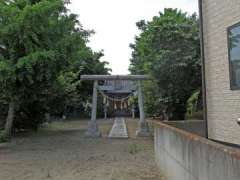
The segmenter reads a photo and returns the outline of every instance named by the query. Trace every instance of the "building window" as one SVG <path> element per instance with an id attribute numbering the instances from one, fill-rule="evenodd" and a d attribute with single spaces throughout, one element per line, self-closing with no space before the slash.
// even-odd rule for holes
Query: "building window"
<path id="1" fill-rule="evenodd" d="M 229 49 L 229 54 L 230 72 L 230 77 L 231 89 L 240 89 L 240 23 L 239 23 L 235 25 L 234 25 L 228 29 L 228 33 Z"/>

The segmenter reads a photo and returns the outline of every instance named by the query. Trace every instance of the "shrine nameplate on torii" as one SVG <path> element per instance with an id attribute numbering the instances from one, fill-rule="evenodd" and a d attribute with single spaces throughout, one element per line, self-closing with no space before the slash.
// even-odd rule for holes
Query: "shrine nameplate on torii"
<path id="1" fill-rule="evenodd" d="M 130 94 L 134 92 L 137 92 L 138 96 L 138 101 L 140 116 L 139 126 L 137 131 L 137 135 L 140 136 L 149 136 L 149 130 L 146 120 L 145 122 L 144 103 L 141 81 L 150 79 L 150 77 L 146 75 L 82 75 L 80 80 L 94 81 L 93 89 L 92 110 L 91 116 L 91 120 L 88 125 L 88 129 L 86 133 L 86 136 L 91 137 L 99 137 L 101 134 L 98 128 L 97 121 L 96 123 L 97 111 L 97 98 L 98 90 L 101 92 L 105 92 L 109 94 Z M 99 85 L 98 81 L 104 82 L 104 84 L 100 85 Z"/>

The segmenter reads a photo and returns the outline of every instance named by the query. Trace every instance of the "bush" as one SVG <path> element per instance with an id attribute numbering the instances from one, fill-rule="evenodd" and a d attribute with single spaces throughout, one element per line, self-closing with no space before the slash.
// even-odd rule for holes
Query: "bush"
<path id="1" fill-rule="evenodd" d="M 197 90 L 199 91 L 195 91 L 189 99 L 188 98 L 187 104 L 187 108 L 186 119 L 191 120 L 203 120 L 203 116 L 202 103 L 202 96 L 201 91 Z"/>
<path id="2" fill-rule="evenodd" d="M 200 95 L 200 91 L 198 90 L 199 91 L 195 91 L 188 100 L 187 103 L 187 116 L 191 116 L 193 113 L 198 111 L 198 103 Z"/>
<path id="3" fill-rule="evenodd" d="M 9 139 L 7 137 L 5 131 L 0 131 L 0 143 L 8 142 Z"/>
<path id="4" fill-rule="evenodd" d="M 25 102 L 21 103 L 21 104 L 17 110 L 15 116 L 13 128 L 15 130 L 33 130 L 37 131 L 41 124 L 46 121 L 45 116 L 46 110 L 43 103 L 36 101 L 32 102 Z"/>

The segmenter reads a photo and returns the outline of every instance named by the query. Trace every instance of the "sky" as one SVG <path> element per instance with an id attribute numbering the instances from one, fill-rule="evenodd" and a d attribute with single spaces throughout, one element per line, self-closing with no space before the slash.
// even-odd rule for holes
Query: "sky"
<path id="1" fill-rule="evenodd" d="M 143 19 L 149 21 L 151 20 L 153 16 L 158 15 L 159 11 L 163 11 L 164 8 L 178 8 L 186 12 L 190 13 L 198 12 L 198 0 L 71 0 L 71 3 L 68 7 L 71 12 L 79 15 L 79 19 L 84 28 L 85 29 L 94 30 L 95 34 L 91 37 L 88 45 L 95 51 L 103 50 L 105 55 L 101 60 L 109 62 L 109 66 L 112 70 L 112 74 L 129 74 L 128 68 L 130 63 L 131 54 L 132 50 L 129 48 L 129 44 L 134 42 L 135 36 L 139 34 L 139 32 L 135 23 Z"/>

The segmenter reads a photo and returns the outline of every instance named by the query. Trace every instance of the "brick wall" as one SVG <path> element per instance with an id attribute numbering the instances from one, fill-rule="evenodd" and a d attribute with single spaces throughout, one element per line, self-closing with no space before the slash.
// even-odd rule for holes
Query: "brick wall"
<path id="1" fill-rule="evenodd" d="M 208 107 L 208 122 L 209 138 L 232 143 L 240 144 L 240 125 L 238 125 L 236 121 L 240 116 L 240 90 L 236 90 L 234 91 L 230 90 L 229 65 L 228 56 L 227 28 L 232 25 L 240 22 L 240 0 L 203 0 L 203 17 L 205 52 L 206 74 L 207 103 Z"/>

